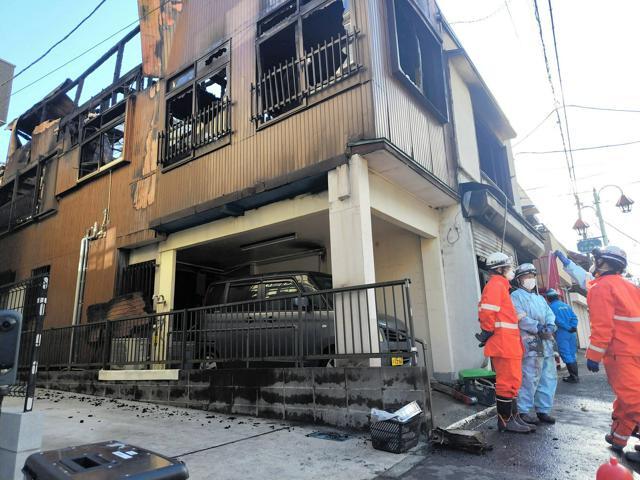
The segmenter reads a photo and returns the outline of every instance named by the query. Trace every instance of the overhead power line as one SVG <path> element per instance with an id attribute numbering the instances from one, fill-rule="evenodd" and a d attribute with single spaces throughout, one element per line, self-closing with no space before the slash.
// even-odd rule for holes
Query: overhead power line
<path id="1" fill-rule="evenodd" d="M 531 130 L 519 140 L 512 145 L 515 147 L 522 143 L 534 133 L 559 109 L 565 110 L 570 108 L 574 108 L 587 110 L 622 113 L 640 113 L 640 109 L 627 109 L 608 107 L 603 107 L 584 105 L 570 104 L 556 107 L 547 114 L 542 121 L 541 121 Z"/>
<path id="2" fill-rule="evenodd" d="M 490 13 L 484 16 L 478 18 L 463 20 L 449 22 L 450 25 L 461 24 L 468 24 L 480 22 L 484 21 L 494 16 L 499 13 L 506 8 L 509 9 L 509 5 L 508 4 L 510 0 L 505 0 L 505 2 L 496 9 Z"/>
<path id="3" fill-rule="evenodd" d="M 128 24 L 104 39 L 90 47 L 68 61 L 41 76 L 27 85 L 13 92 L 10 96 L 13 96 L 27 89 L 52 74 L 58 71 L 105 43 L 144 19 L 154 12 L 162 8 L 166 4 L 173 0 L 163 0 L 158 7 L 150 10 L 134 21 Z"/>
<path id="4" fill-rule="evenodd" d="M 8 79 L 0 85 L 0 88 L 16 78 L 36 64 L 46 57 L 52 50 L 63 42 L 67 39 L 90 18 L 91 18 L 96 11 L 107 1 L 105 0 L 101 0 L 95 8 L 86 16 L 70 31 L 62 38 L 51 46 L 45 52 L 16 74 L 12 77 Z"/>
<path id="5" fill-rule="evenodd" d="M 640 140 L 634 140 L 632 141 L 614 144 L 597 145 L 593 146 L 574 148 L 573 151 L 575 152 L 580 151 L 597 150 L 595 149 L 613 148 L 620 147 L 637 144 L 640 144 Z M 566 150 L 552 150 L 548 151 L 531 151 L 517 152 L 513 155 L 538 155 L 551 154 L 562 153 Z"/>
<path id="6" fill-rule="evenodd" d="M 612 228 L 620 234 L 622 235 L 633 242 L 639 245 L 640 245 L 640 240 L 637 239 L 631 236 L 620 229 L 614 225 L 606 221 L 605 222 L 608 226 Z"/>
<path id="7" fill-rule="evenodd" d="M 573 156 L 570 132 L 570 128 L 568 118 L 565 100 L 565 96 L 560 62 L 557 41 L 555 24 L 552 5 L 552 0 L 548 0 L 548 3 L 552 33 L 554 51 L 555 55 L 557 72 L 558 77 L 564 116 L 567 141 L 571 166 L 571 174 L 576 182 L 575 164 Z"/>
<path id="8" fill-rule="evenodd" d="M 543 53 L 548 82 L 550 86 L 554 101 L 555 106 L 559 104 L 555 88 L 552 77 L 542 26 L 537 0 L 534 0 L 534 6 L 535 18 L 537 23 L 539 35 Z M 565 137 L 559 110 L 555 108 L 555 112 L 562 142 L 566 165 L 567 165 L 569 176 L 573 190 L 575 191 L 576 187 L 575 177 L 572 170 L 567 147 L 567 143 Z"/>

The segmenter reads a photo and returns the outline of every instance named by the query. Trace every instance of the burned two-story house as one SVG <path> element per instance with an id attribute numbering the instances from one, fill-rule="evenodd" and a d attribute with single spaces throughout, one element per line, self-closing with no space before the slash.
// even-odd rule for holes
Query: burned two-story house
<path id="1" fill-rule="evenodd" d="M 449 377 L 460 369 L 479 366 L 484 360 L 474 338 L 484 259 L 490 251 L 503 249 L 522 261 L 537 257 L 542 252 L 542 239 L 521 215 L 509 142 L 516 134 L 433 0 L 139 0 L 140 25 L 97 61 L 116 58 L 113 82 L 83 104 L 78 101 L 85 80 L 96 67 L 60 85 L 10 124 L 11 140 L 0 191 L 0 283 L 17 282 L 36 275 L 48 275 L 45 329 L 100 321 L 97 307 L 136 292 L 146 313 L 191 312 L 208 305 L 265 300 L 304 293 L 304 274 L 324 274 L 319 291 L 410 280 L 408 291 L 402 290 L 402 308 L 409 312 L 418 360 L 439 376 Z M 323 354 L 362 352 L 364 342 L 376 353 L 391 334 L 371 312 L 382 300 L 365 295 L 359 307 L 330 307 L 351 314 L 351 323 L 336 325 L 335 344 Z M 120 72 L 123 45 L 140 42 L 142 63 L 129 73 Z M 292 302 L 296 309 L 310 311 L 309 303 Z M 353 310 L 361 323 L 354 331 Z M 211 285 L 225 285 L 218 296 Z M 250 278 L 268 279 L 256 285 Z"/>

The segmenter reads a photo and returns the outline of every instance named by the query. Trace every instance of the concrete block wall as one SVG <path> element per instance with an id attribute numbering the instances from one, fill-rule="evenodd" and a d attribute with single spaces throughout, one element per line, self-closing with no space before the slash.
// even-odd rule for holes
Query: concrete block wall
<path id="1" fill-rule="evenodd" d="M 375 408 L 393 411 L 414 400 L 418 402 L 425 412 L 427 427 L 431 429 L 430 400 L 427 374 L 425 368 L 362 367 L 344 368 L 286 368 L 219 370 L 181 370 L 178 381 L 98 381 L 98 371 L 40 372 L 38 382 L 40 387 L 79 393 L 220 412 L 360 429 L 368 429 L 370 409 Z"/>

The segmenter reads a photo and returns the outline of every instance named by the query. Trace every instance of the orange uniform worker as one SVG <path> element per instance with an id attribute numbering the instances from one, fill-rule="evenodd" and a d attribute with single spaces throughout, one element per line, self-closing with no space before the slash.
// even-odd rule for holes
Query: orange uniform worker
<path id="1" fill-rule="evenodd" d="M 622 277 L 621 273 L 626 269 L 627 261 L 625 251 L 616 247 L 610 246 L 594 252 L 595 262 L 594 278 L 588 285 L 587 301 L 589 305 L 591 329 L 590 344 L 586 352 L 588 370 L 595 372 L 599 371 L 599 363 L 603 360 L 609 383 L 617 398 L 614 403 L 613 420 L 610 434 L 605 437 L 615 450 L 622 451 L 631 435 L 640 427 L 640 289 Z M 640 463 L 640 451 L 625 454 L 628 460 Z"/>
<path id="2" fill-rule="evenodd" d="M 528 433 L 536 429 L 520 419 L 517 408 L 517 396 L 522 380 L 522 364 L 523 351 L 517 315 L 510 296 L 510 280 L 514 279 L 513 260 L 504 253 L 499 252 L 489 255 L 486 261 L 491 277 L 483 290 L 479 308 L 479 320 L 482 332 L 476 336 L 484 350 L 485 356 L 490 357 L 496 373 L 496 404 L 498 416 L 498 428 L 500 432 L 507 431 L 522 433 Z"/>

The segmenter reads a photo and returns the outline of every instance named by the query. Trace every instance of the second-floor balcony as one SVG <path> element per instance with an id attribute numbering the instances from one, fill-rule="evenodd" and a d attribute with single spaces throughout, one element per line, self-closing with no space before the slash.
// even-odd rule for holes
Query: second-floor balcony
<path id="1" fill-rule="evenodd" d="M 308 49 L 299 57 L 294 56 L 277 63 L 263 59 L 263 63 L 267 66 L 258 76 L 257 83 L 251 86 L 252 100 L 252 119 L 260 126 L 288 112 L 304 106 L 307 98 L 328 88 L 352 76 L 362 68 L 358 60 L 356 44 L 359 31 L 346 32 L 341 35 L 333 36 Z"/>
<path id="2" fill-rule="evenodd" d="M 198 149 L 205 147 L 219 141 L 231 133 L 231 101 L 227 96 L 210 104 L 199 110 L 193 115 L 189 115 L 167 127 L 165 131 L 159 133 L 159 164 L 164 167 L 170 166 L 190 157 L 196 153 Z"/>

